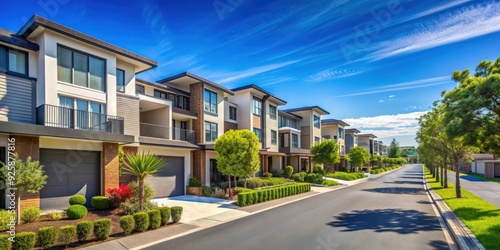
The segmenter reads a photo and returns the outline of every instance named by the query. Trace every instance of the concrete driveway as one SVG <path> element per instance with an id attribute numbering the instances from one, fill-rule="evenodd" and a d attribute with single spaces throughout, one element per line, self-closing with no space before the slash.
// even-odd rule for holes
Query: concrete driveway
<path id="1" fill-rule="evenodd" d="M 159 206 L 166 206 L 170 207 L 175 206 L 183 206 L 183 213 L 182 217 L 181 222 L 185 223 L 219 214 L 239 208 L 231 203 L 234 202 L 228 200 L 206 197 L 201 197 L 189 195 L 183 195 L 185 196 L 180 196 L 165 198 L 154 199 L 151 201 L 157 202 Z"/>

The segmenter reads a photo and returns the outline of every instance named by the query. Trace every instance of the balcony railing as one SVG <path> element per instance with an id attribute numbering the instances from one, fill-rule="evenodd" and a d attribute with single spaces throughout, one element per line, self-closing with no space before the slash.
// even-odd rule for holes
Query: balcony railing
<path id="1" fill-rule="evenodd" d="M 63 107 L 45 104 L 38 107 L 37 110 L 37 124 L 53 127 L 77 129 L 82 130 L 106 132 L 118 134 L 124 134 L 124 118 L 122 117 L 108 115 L 79 110 Z"/>
<path id="2" fill-rule="evenodd" d="M 192 130 L 183 129 L 172 127 L 163 126 L 154 124 L 144 123 L 140 123 L 140 136 L 167 139 L 187 141 L 187 142 L 194 143 L 194 131 Z M 171 131 L 171 136 L 169 135 Z"/>

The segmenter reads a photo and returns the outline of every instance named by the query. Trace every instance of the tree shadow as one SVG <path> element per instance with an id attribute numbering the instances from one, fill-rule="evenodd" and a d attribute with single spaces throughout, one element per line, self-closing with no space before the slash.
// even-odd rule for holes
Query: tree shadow
<path id="1" fill-rule="evenodd" d="M 346 228 L 341 231 L 344 232 L 365 230 L 372 230 L 375 232 L 393 232 L 401 234 L 416 234 L 420 232 L 436 231 L 440 231 L 441 227 L 436 217 L 435 216 L 431 216 L 426 213 L 415 210 L 391 209 L 377 209 L 375 210 L 356 210 L 350 213 L 344 213 L 334 217 L 336 220 L 326 224 L 335 227 L 339 227 Z"/>
<path id="2" fill-rule="evenodd" d="M 418 177 L 414 176 L 416 177 L 405 176 L 402 176 L 398 178 L 407 179 L 417 179 L 421 180 L 424 178 L 422 177 Z"/>
<path id="3" fill-rule="evenodd" d="M 408 184 L 421 185 L 424 183 L 421 181 L 396 181 L 392 182 L 385 182 L 383 183 L 390 184 Z"/>
<path id="4" fill-rule="evenodd" d="M 485 230 L 480 233 L 476 234 L 476 235 L 478 239 L 486 249 L 498 249 L 498 238 L 500 234 L 500 225 L 497 225 L 489 227 Z"/>
<path id="5" fill-rule="evenodd" d="M 460 176 L 460 179 L 462 179 L 473 182 L 488 182 L 487 180 L 481 179 L 474 176 L 464 175 L 465 176 Z"/>
<path id="6" fill-rule="evenodd" d="M 445 250 L 450 249 L 448 243 L 444 241 L 440 240 L 434 240 L 429 243 L 429 245 L 433 248 L 431 249 L 441 250 Z"/>
<path id="7" fill-rule="evenodd" d="M 424 205 L 432 204 L 432 202 L 423 200 L 417 201 L 418 204 L 426 204 Z"/>
<path id="8" fill-rule="evenodd" d="M 409 195 L 407 194 L 416 195 L 421 195 L 425 194 L 425 191 L 421 188 L 398 187 L 397 187 L 388 187 L 384 188 L 362 189 L 362 191 L 372 192 L 388 194 L 402 194 Z"/>
<path id="9" fill-rule="evenodd" d="M 404 173 L 417 173 L 421 174 L 424 173 L 420 170 L 406 170 L 408 171 L 404 171 Z"/>

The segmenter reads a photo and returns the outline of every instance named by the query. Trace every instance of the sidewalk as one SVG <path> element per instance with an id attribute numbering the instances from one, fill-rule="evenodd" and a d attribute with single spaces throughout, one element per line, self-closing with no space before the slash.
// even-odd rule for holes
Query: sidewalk
<path id="1" fill-rule="evenodd" d="M 469 191 L 475 195 L 487 201 L 500 208 L 500 185 L 496 183 L 481 179 L 473 176 L 467 175 L 460 176 L 460 181 L 461 187 Z M 447 172 L 448 181 L 454 184 L 455 182 L 455 172 Z"/>

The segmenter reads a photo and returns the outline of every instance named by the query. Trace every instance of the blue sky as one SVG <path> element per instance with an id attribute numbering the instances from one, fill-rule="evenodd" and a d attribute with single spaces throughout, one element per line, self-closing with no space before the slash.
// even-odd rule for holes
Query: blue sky
<path id="1" fill-rule="evenodd" d="M 344 119 L 364 132 L 375 133 L 387 143 L 395 136 L 403 145 L 413 145 L 417 126 L 415 118 L 428 110 L 434 100 L 438 99 L 442 90 L 450 90 L 456 85 L 449 80 L 453 70 L 472 69 L 483 59 L 495 60 L 500 54 L 500 1 L 428 1 L 404 0 L 400 1 L 294 0 L 255 1 L 232 0 L 200 1 L 196 0 L 160 1 L 104 1 L 48 0 L 41 1 L 10 1 L 4 4 L 0 27 L 17 31 L 30 16 L 35 13 L 77 30 L 159 61 L 159 68 L 141 74 L 140 78 L 153 81 L 184 71 L 189 71 L 231 88 L 251 83 L 261 86 L 289 102 L 285 108 L 319 105 L 332 113 L 328 118 Z"/>

